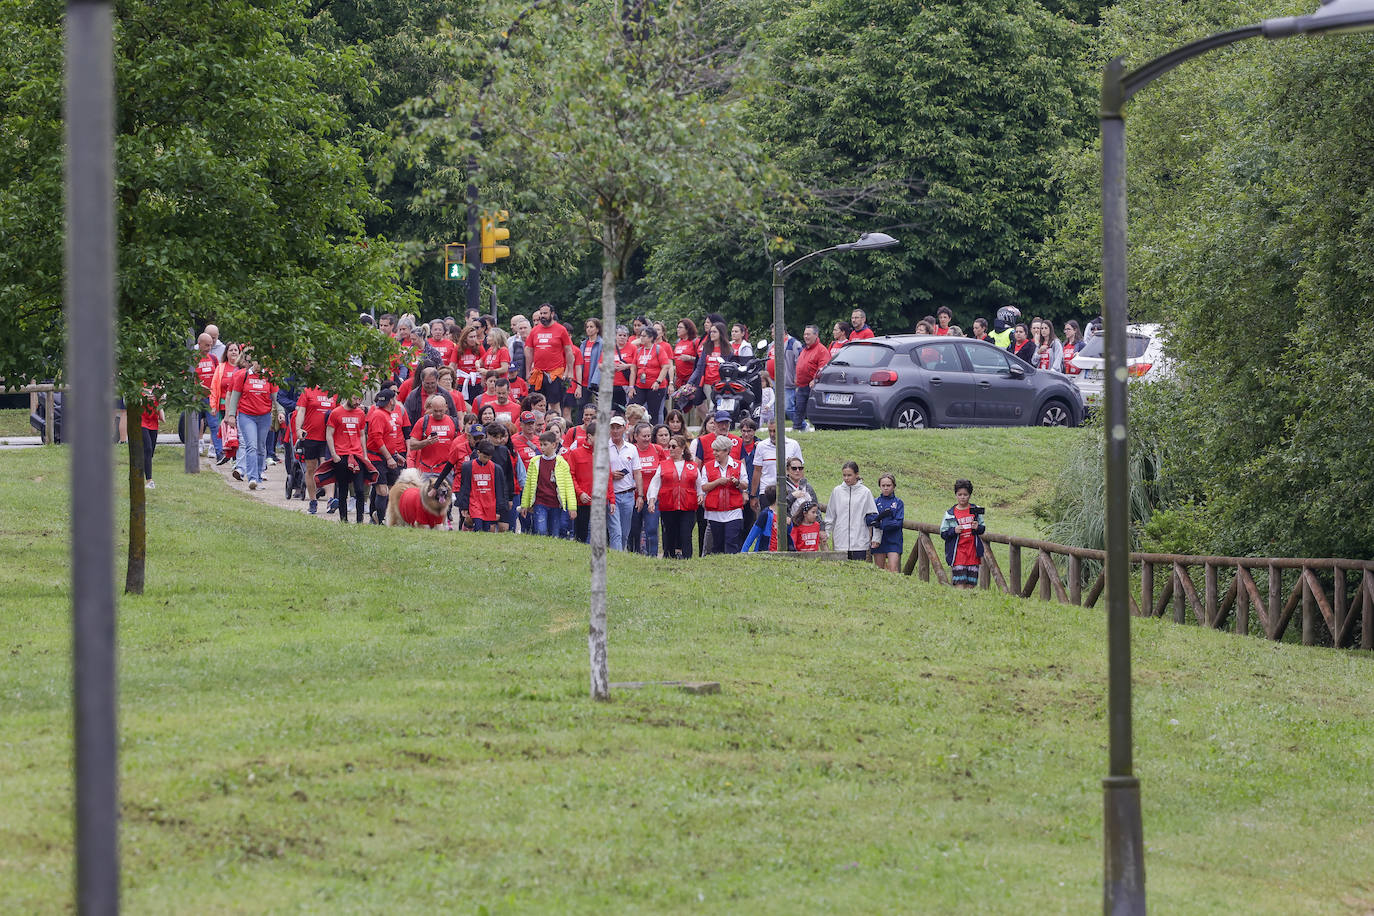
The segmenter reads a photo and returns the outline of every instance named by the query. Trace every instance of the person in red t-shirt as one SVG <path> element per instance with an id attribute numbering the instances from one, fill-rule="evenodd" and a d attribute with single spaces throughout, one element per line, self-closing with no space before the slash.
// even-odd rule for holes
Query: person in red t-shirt
<path id="1" fill-rule="evenodd" d="M 576 349 L 566 328 L 553 320 L 552 305 L 546 302 L 541 305 L 535 314 L 536 323 L 529 333 L 526 344 L 530 389 L 544 395 L 551 411 L 561 411 L 566 387 L 575 382 L 574 369 Z"/>
<path id="2" fill-rule="evenodd" d="M 505 470 L 492 460 L 496 447 L 489 440 L 477 443 L 474 455 L 462 463 L 460 486 L 454 502 L 463 513 L 464 527 L 474 531 L 497 531 L 499 522 L 508 514 L 509 506 L 507 495 L 508 489 Z"/>
<path id="3" fill-rule="evenodd" d="M 689 319 L 682 319 L 677 326 L 677 340 L 673 347 L 674 376 L 674 399 L 681 409 L 689 409 L 695 402 L 694 396 L 699 392 L 688 393 L 684 391 L 696 368 L 700 353 L 700 349 L 696 339 L 697 331 L 695 324 Z"/>
<path id="4" fill-rule="evenodd" d="M 799 501 L 795 508 L 789 532 L 794 551 L 821 551 L 821 525 L 819 519 L 819 505 L 808 499 Z"/>
<path id="5" fill-rule="evenodd" d="M 809 428 L 806 421 L 807 410 L 812 384 L 830 359 L 830 351 L 819 339 L 818 327 L 809 324 L 804 331 L 804 347 L 797 360 L 796 367 L 796 431 L 804 431 Z"/>
<path id="6" fill-rule="evenodd" d="M 508 375 L 511 364 L 511 357 L 507 342 L 508 338 L 505 332 L 498 328 L 492 327 L 486 331 L 486 345 L 480 366 L 485 370 L 494 370 L 499 372 L 503 375 Z"/>
<path id="7" fill-rule="evenodd" d="M 667 391 L 672 365 L 671 352 L 661 345 L 652 325 L 644 325 L 641 329 L 638 345 L 635 349 L 634 372 L 634 392 L 633 403 L 644 405 L 651 421 L 658 422 L 661 417 L 664 398 Z"/>
<path id="8" fill-rule="evenodd" d="M 405 448 L 403 432 L 398 436 L 399 429 L 404 427 L 403 410 L 397 403 L 395 391 L 389 387 L 382 387 L 374 398 L 374 405 L 367 415 L 366 447 L 369 460 L 377 470 L 378 476 L 371 493 L 369 517 L 373 524 L 382 524 L 385 518 L 390 486 L 395 484 L 404 465 Z M 401 415 L 396 415 L 395 410 L 401 410 Z"/>
<path id="9" fill-rule="evenodd" d="M 428 477 L 435 477 L 446 462 L 457 434 L 456 421 L 447 414 L 447 402 L 437 394 L 431 397 L 426 405 L 426 413 L 413 426 L 407 443 L 413 466 Z"/>
<path id="10" fill-rule="evenodd" d="M 574 525 L 575 536 L 577 540 L 584 543 L 588 542 L 591 516 L 592 489 L 593 483 L 593 448 L 597 423 L 593 420 L 586 425 L 583 438 L 564 450 L 564 455 L 570 469 L 574 491 L 576 495 L 577 509 Z M 615 504 L 611 495 L 611 505 Z"/>
<path id="11" fill-rule="evenodd" d="M 491 382 L 494 394 L 490 395 L 484 394 L 474 406 L 479 412 L 486 407 L 491 407 L 494 413 L 496 421 L 504 424 L 509 427 L 514 427 L 521 412 L 520 404 L 510 398 L 510 381 L 505 375 L 499 375 L 492 378 Z"/>
<path id="12" fill-rule="evenodd" d="M 952 312 L 947 306 L 941 306 L 937 311 L 937 325 L 934 329 L 933 333 L 937 336 L 948 336 L 950 333 L 950 327 L 952 320 Z"/>
<path id="13" fill-rule="evenodd" d="M 645 496 L 660 464 L 667 458 L 667 451 L 653 442 L 653 426 L 645 421 L 636 425 L 630 437 L 637 453 L 637 468 L 640 472 L 641 483 L 638 495 Z M 658 531 L 659 519 L 657 511 L 650 508 L 647 501 L 641 503 L 632 516 L 626 548 L 632 552 L 641 552 L 647 556 L 658 556 Z"/>
<path id="14" fill-rule="evenodd" d="M 851 329 L 849 336 L 849 340 L 856 340 L 869 339 L 874 337 L 874 332 L 867 324 L 865 311 L 859 308 L 855 308 L 852 312 L 850 321 Z"/>
<path id="15" fill-rule="evenodd" d="M 444 364 L 451 366 L 456 365 L 458 348 L 455 343 L 447 338 L 445 322 L 441 319 L 434 319 L 429 326 L 429 336 L 425 343 L 440 353 Z"/>
<path id="16" fill-rule="evenodd" d="M 832 328 L 832 342 L 829 347 L 832 357 L 849 341 L 852 326 L 846 321 L 839 321 L 834 324 Z"/>
<path id="17" fill-rule="evenodd" d="M 235 469 L 234 478 L 240 480 L 247 476 L 250 490 L 262 484 L 265 465 L 266 445 L 277 387 L 261 373 L 258 361 L 252 360 L 247 368 L 236 375 L 231 384 L 226 413 L 234 418 L 233 424 L 237 429 L 244 454 L 244 470 Z M 251 352 L 251 347 L 245 345 L 244 352 Z"/>
<path id="18" fill-rule="evenodd" d="M 457 387 L 461 388 L 465 400 L 470 400 L 481 390 L 483 382 L 483 371 L 481 363 L 485 353 L 482 344 L 482 328 L 480 324 L 467 324 L 457 336 L 457 354 L 454 366 L 456 375 Z"/>
<path id="19" fill-rule="evenodd" d="M 200 385 L 201 406 L 198 412 L 195 438 L 199 440 L 202 429 L 209 428 L 212 443 L 218 465 L 225 462 L 222 443 L 219 432 L 219 416 L 211 401 L 212 384 L 221 360 L 213 354 L 214 338 L 208 333 L 201 333 L 197 340 L 197 355 L 194 370 Z"/>
<path id="20" fill-rule="evenodd" d="M 302 457 L 305 462 L 305 477 L 308 487 L 314 487 L 315 474 L 320 461 L 328 455 L 325 426 L 330 412 L 338 405 L 337 398 L 317 387 L 305 388 L 298 398 L 294 421 Z M 317 513 L 317 501 L 322 493 L 313 489 L 308 511 L 312 515 Z"/>
<path id="21" fill-rule="evenodd" d="M 152 475 L 153 454 L 156 447 L 160 423 L 163 418 L 163 412 L 159 405 L 159 399 L 152 389 L 144 388 L 143 392 L 144 400 L 141 419 L 141 432 L 143 447 L 143 469 L 145 477 L 145 488 L 150 489 L 155 488 Z"/>
<path id="22" fill-rule="evenodd" d="M 940 527 L 940 533 L 945 542 L 946 563 L 950 566 L 952 583 L 957 587 L 972 588 L 977 587 L 984 546 L 981 536 L 985 531 L 985 517 L 983 508 L 972 504 L 970 500 L 973 487 L 968 479 L 960 479 L 955 482 L 954 489 L 957 502 L 945 514 Z"/>
<path id="23" fill-rule="evenodd" d="M 367 417 L 356 397 L 349 397 L 342 406 L 337 407 L 330 412 L 325 428 L 327 450 L 334 464 L 335 496 L 340 522 L 348 522 L 347 500 L 351 488 L 355 500 L 356 523 L 361 524 L 363 520 L 367 480 L 372 467 L 366 459 L 365 448 L 365 437 L 367 433 Z"/>

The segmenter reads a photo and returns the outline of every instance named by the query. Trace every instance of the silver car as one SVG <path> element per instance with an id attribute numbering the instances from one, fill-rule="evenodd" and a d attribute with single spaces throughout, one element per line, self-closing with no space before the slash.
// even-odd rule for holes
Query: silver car
<path id="1" fill-rule="evenodd" d="M 1083 398 L 1070 380 L 1060 373 L 1032 368 L 1006 351 L 977 339 L 922 335 L 897 335 L 850 342 L 841 347 L 813 383 L 807 409 L 809 420 L 819 427 L 847 426 L 913 428 L 940 426 L 1079 425 L 1085 414 Z"/>
<path id="2" fill-rule="evenodd" d="M 1130 380 L 1152 381 L 1170 378 L 1174 375 L 1173 365 L 1164 352 L 1161 336 L 1161 324 L 1127 324 L 1127 369 Z M 1102 396 L 1105 359 L 1104 347 L 1105 337 L 1098 335 L 1087 341 L 1079 352 L 1068 362 L 1081 372 L 1070 377 L 1089 404 L 1096 402 Z"/>

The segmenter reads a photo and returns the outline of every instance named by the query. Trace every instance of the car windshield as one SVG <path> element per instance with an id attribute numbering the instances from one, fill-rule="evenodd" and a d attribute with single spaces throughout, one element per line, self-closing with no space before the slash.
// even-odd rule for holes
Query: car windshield
<path id="1" fill-rule="evenodd" d="M 888 360 L 892 351 L 890 347 L 885 345 L 864 343 L 848 343 L 836 353 L 835 357 L 830 361 L 830 365 L 860 368 L 868 368 L 884 365 Z"/>
<path id="2" fill-rule="evenodd" d="M 1135 359 L 1141 357 L 1145 353 L 1150 341 L 1148 336 L 1136 334 L 1128 334 L 1127 341 L 1128 359 Z M 1077 351 L 1077 355 L 1090 358 L 1102 359 L 1105 342 L 1105 336 L 1098 335 L 1087 342 L 1081 349 Z"/>

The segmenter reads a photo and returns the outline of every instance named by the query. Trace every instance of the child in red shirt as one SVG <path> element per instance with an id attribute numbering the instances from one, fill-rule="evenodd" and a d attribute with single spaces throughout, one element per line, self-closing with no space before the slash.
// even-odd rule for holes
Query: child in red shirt
<path id="1" fill-rule="evenodd" d="M 795 508 L 793 515 L 792 526 L 789 532 L 795 551 L 819 551 L 821 543 L 821 527 L 819 519 L 819 507 L 814 501 L 804 500 Z"/>

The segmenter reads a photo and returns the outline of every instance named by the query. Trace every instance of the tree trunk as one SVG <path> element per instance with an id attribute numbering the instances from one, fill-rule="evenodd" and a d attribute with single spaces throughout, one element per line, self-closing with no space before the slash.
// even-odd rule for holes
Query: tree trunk
<path id="1" fill-rule="evenodd" d="M 605 224 L 606 236 L 603 243 L 602 316 L 602 344 L 600 377 L 597 400 L 597 427 L 593 452 L 593 474 L 590 530 L 591 568 L 589 642 L 591 694 L 593 699 L 609 700 L 606 605 L 607 601 L 607 492 L 609 480 L 609 456 L 608 437 L 612 406 L 616 315 L 616 283 L 619 259 L 610 252 L 617 250 L 620 235 L 615 217 L 609 215 Z"/>
<path id="2" fill-rule="evenodd" d="M 142 408 L 138 406 L 130 408 L 131 433 L 128 439 L 129 469 L 128 473 L 129 495 L 129 526 L 125 594 L 142 594 L 144 590 L 146 559 L 146 487 L 143 475 L 143 445 L 141 428 L 134 428 L 133 424 L 137 422 L 136 412 Z M 140 399 L 125 399 L 129 405 L 142 404 Z"/>

